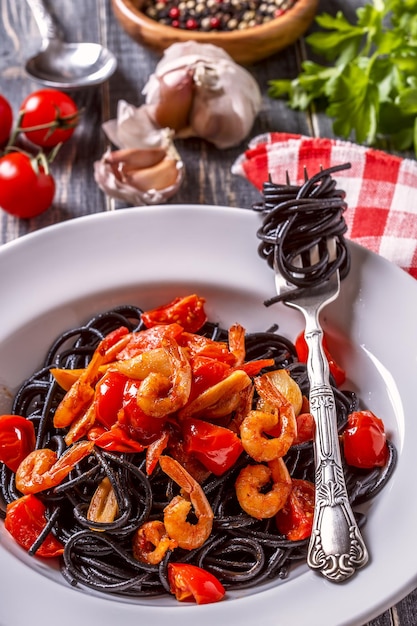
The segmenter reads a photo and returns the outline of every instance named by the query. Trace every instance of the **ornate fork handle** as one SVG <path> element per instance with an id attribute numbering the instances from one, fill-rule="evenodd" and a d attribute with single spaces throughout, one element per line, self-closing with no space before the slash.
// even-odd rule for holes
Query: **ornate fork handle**
<path id="1" fill-rule="evenodd" d="M 328 362 L 322 347 L 323 333 L 317 319 L 310 318 L 306 325 L 305 335 L 309 350 L 307 366 L 310 383 L 310 410 L 315 420 L 316 501 L 312 533 L 308 553 L 308 563 L 310 567 L 320 570 L 323 575 L 334 582 L 341 582 L 352 575 L 368 561 L 368 553 L 349 503 L 341 460 L 338 437 L 335 401 L 333 392 L 329 382 L 329 371 Z"/>

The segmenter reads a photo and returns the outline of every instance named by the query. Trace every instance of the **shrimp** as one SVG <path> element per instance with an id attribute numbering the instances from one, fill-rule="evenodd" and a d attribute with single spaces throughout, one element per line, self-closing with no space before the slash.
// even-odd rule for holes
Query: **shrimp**
<path id="1" fill-rule="evenodd" d="M 137 396 L 137 403 L 144 413 L 152 417 L 163 417 L 180 409 L 187 403 L 191 389 L 192 375 L 191 366 L 189 362 L 184 348 L 180 347 L 174 339 L 169 337 L 165 337 L 162 342 L 163 348 L 166 354 L 166 358 L 170 365 L 170 375 L 168 376 L 161 371 L 157 372 L 151 371 L 141 383 Z"/>
<path id="2" fill-rule="evenodd" d="M 94 442 L 86 441 L 81 441 L 68 448 L 62 456 L 58 458 L 56 452 L 47 448 L 39 449 L 35 450 L 28 454 L 18 467 L 15 480 L 17 489 L 25 495 L 38 493 L 44 490 L 52 488 L 60 484 L 62 481 L 82 459 L 89 455 L 94 445 Z"/>
<path id="3" fill-rule="evenodd" d="M 102 366 L 112 361 L 115 356 L 120 350 L 130 339 L 131 334 L 126 327 L 119 327 L 102 339 L 94 352 L 90 362 L 73 383 L 56 409 L 54 417 L 54 424 L 55 428 L 64 428 L 68 426 L 81 415 L 85 412 L 93 400 L 95 392 L 94 388 L 97 381 L 102 375 Z M 57 371 L 55 370 L 55 376 L 57 376 Z"/>
<path id="4" fill-rule="evenodd" d="M 208 501 L 199 483 L 174 459 L 168 456 L 161 456 L 159 462 L 163 471 L 180 486 L 187 497 L 178 496 L 174 497 L 164 510 L 164 524 L 170 538 L 177 542 L 179 547 L 188 550 L 200 547 L 210 535 L 212 530 L 214 514 Z M 197 519 L 195 525 L 186 520 L 192 506 Z"/>
<path id="5" fill-rule="evenodd" d="M 281 457 L 268 463 L 268 465 L 261 464 L 245 466 L 240 472 L 235 482 L 235 486 L 237 498 L 242 509 L 251 516 L 257 519 L 264 519 L 273 517 L 284 506 L 291 491 L 292 481 L 285 463 Z M 262 489 L 271 484 L 270 490 L 264 493 Z"/>
<path id="6" fill-rule="evenodd" d="M 168 551 L 175 549 L 178 545 L 176 541 L 170 538 L 162 521 L 158 520 L 153 520 L 143 524 L 135 533 L 133 539 L 133 554 L 135 559 L 149 564 L 156 565 L 160 563 Z"/>
<path id="7" fill-rule="evenodd" d="M 301 390 L 298 384 L 290 375 L 287 370 L 283 369 L 273 370 L 260 376 L 255 379 L 255 385 L 260 397 L 257 408 L 263 409 L 266 405 L 281 406 L 284 401 L 288 401 L 292 404 L 296 416 L 300 413 L 303 403 L 303 398 Z"/>
<path id="8" fill-rule="evenodd" d="M 236 361 L 235 366 L 242 366 L 244 362 L 246 353 L 245 342 L 245 330 L 240 324 L 234 324 L 229 328 L 228 339 L 230 352 L 236 357 Z"/>
<path id="9" fill-rule="evenodd" d="M 162 348 L 155 348 L 141 353 L 131 358 L 118 362 L 112 366 L 120 372 L 125 375 L 136 380 L 143 380 L 152 372 L 156 372 L 161 374 L 168 378 L 172 372 L 172 366 L 166 349 Z"/>
<path id="10" fill-rule="evenodd" d="M 289 402 L 275 386 L 270 378 L 265 375 L 255 379 L 255 387 L 261 395 L 262 400 L 266 400 L 265 410 L 251 410 L 243 420 L 240 429 L 241 440 L 244 449 L 253 459 L 259 462 L 272 460 L 285 455 L 293 443 L 297 435 L 297 424 L 293 405 Z M 279 436 L 269 438 L 264 435 L 280 425 L 280 432 Z"/>
<path id="11" fill-rule="evenodd" d="M 192 417 L 204 413 L 205 418 L 212 417 L 221 417 L 229 414 L 239 406 L 241 400 L 240 393 L 250 385 L 252 384 L 251 378 L 242 370 L 235 370 L 228 376 L 218 383 L 210 387 L 204 391 L 179 412 L 180 419 Z"/>

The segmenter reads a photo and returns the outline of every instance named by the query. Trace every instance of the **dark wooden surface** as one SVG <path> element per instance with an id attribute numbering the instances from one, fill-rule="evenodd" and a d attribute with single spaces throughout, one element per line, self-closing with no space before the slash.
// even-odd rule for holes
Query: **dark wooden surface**
<path id="1" fill-rule="evenodd" d="M 93 176 L 93 162 L 101 156 L 106 146 L 106 140 L 100 128 L 102 122 L 115 116 L 118 99 L 123 99 L 139 107 L 143 102 L 142 89 L 159 60 L 157 56 L 133 42 L 122 30 L 112 14 L 109 0 L 50 0 L 50 7 L 60 21 L 68 41 L 96 41 L 107 45 L 118 57 L 118 70 L 108 83 L 96 88 L 70 93 L 84 113 L 81 124 L 70 142 L 63 147 L 54 164 L 53 170 L 57 185 L 56 195 L 52 208 L 33 220 L 19 220 L 0 211 L 0 244 L 4 243 L 46 226 L 87 214 L 115 210 L 125 205 L 105 197 L 95 184 Z M 246 141 L 232 149 L 221 151 L 198 139 L 190 139 L 176 143 L 185 164 L 186 174 L 185 183 L 170 203 L 199 203 L 248 207 L 259 198 L 259 194 L 249 183 L 231 174 L 230 168 L 234 160 L 246 147 Z M 1 0 L 0 33 L 0 92 L 8 98 L 16 111 L 24 97 L 37 88 L 37 84 L 28 79 L 24 71 L 24 60 L 38 49 L 40 41 L 38 30 L 25 0 Z M 268 80 L 280 77 L 295 77 L 306 48 L 298 44 L 266 60 L 248 68 L 259 83 L 263 96 L 262 110 L 258 116 L 248 139 L 260 133 L 274 130 L 313 135 L 332 136 L 331 123 L 323 116 L 289 111 L 284 102 L 269 99 L 267 92 Z M 393 607 L 370 622 L 368 626 L 412 626 L 417 624 L 417 590 Z M 348 16 L 353 16 L 355 8 L 364 3 L 359 0 L 322 0 L 318 12 L 343 10 Z M 311 623 L 319 625 L 313 618 Z"/>

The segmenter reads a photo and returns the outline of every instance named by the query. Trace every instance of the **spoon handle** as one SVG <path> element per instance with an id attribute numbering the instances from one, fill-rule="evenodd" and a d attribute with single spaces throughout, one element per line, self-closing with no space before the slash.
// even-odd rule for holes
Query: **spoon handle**
<path id="1" fill-rule="evenodd" d="M 41 37 L 43 41 L 46 40 L 60 39 L 57 27 L 43 0 L 26 0 L 32 12 L 40 32 Z"/>
<path id="2" fill-rule="evenodd" d="M 310 350 L 307 364 L 310 383 L 310 410 L 315 419 L 316 499 L 312 533 L 308 553 L 308 562 L 309 566 L 320 571 L 326 577 L 334 582 L 341 582 L 353 575 L 355 571 L 368 561 L 368 553 L 350 506 L 345 482 L 338 441 L 335 401 L 333 391 L 328 381 L 328 363 L 322 347 L 323 333 L 317 319 L 305 331 L 305 337 Z"/>

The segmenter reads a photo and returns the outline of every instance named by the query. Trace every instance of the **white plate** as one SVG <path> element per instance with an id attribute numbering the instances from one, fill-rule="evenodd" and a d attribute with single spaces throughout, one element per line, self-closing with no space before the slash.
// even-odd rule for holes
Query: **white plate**
<path id="1" fill-rule="evenodd" d="M 61 626 L 88 624 L 135 626 L 148 622 L 156 626 L 189 626 L 236 622 L 241 626 L 289 624 L 300 626 L 335 626 L 358 625 L 378 615 L 413 589 L 417 583 L 417 499 L 415 495 L 415 444 L 417 437 L 415 386 L 417 379 L 417 286 L 414 280 L 393 265 L 357 246 L 352 246 L 352 271 L 343 284 L 341 297 L 324 311 L 323 322 L 336 355 L 351 375 L 351 385 L 357 390 L 366 406 L 382 417 L 399 451 L 399 462 L 393 478 L 369 508 L 369 519 L 363 531 L 371 556 L 370 563 L 347 582 L 337 585 L 302 566 L 284 583 L 233 595 L 219 604 L 201 606 L 180 604 L 170 599 L 148 602 L 120 601 L 70 588 L 49 565 L 30 558 L 13 542 L 0 523 L 0 626 L 19 626 L 42 623 L 53 616 Z M 0 289 L 2 304 L 0 331 L 0 411 L 8 411 L 9 395 L 39 364 L 49 344 L 58 333 L 115 304 L 132 303 L 147 307 L 163 303 L 177 295 L 195 292 L 206 298 L 209 317 L 227 325 L 239 320 L 249 330 L 263 330 L 278 321 L 282 333 L 292 338 L 303 327 L 300 314 L 280 304 L 266 309 L 262 301 L 274 293 L 273 273 L 257 255 L 259 216 L 250 210 L 217 207 L 173 205 L 122 210 L 72 220 L 18 239 L 0 248 Z"/>

